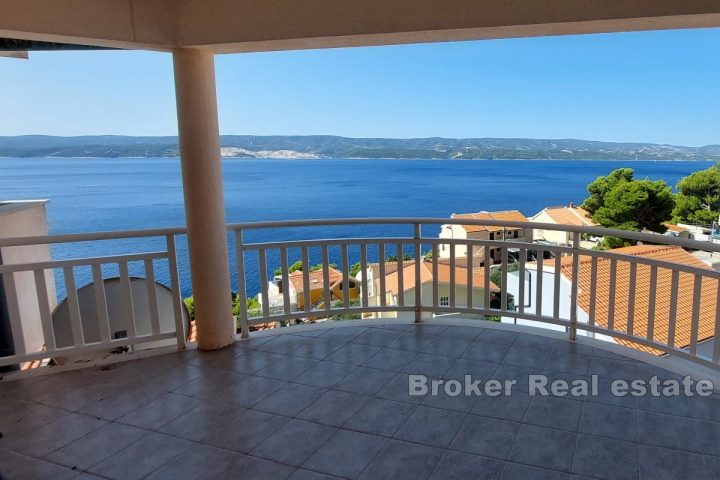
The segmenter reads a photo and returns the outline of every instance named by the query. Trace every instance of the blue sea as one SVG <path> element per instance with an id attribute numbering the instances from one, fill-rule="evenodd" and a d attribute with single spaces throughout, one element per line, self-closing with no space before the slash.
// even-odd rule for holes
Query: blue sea
<path id="1" fill-rule="evenodd" d="M 662 179 L 673 187 L 682 176 L 710 167 L 709 162 L 692 162 L 529 160 L 361 160 L 338 159 L 313 160 L 225 159 L 223 163 L 227 220 L 231 222 L 354 217 L 447 217 L 454 212 L 517 209 L 530 216 L 547 206 L 581 202 L 586 195 L 586 186 L 597 177 L 620 167 L 632 167 L 639 178 Z M 181 226 L 185 223 L 179 159 L 166 158 L 17 158 L 0 158 L 0 200 L 49 198 L 48 211 L 51 233 L 71 233 Z M 293 240 L 299 238 L 411 235 L 406 227 L 364 226 L 316 229 L 272 230 L 249 232 L 245 241 Z M 53 248 L 55 258 L 65 258 L 160 250 L 165 243 L 158 239 L 135 239 L 127 241 L 60 245 Z M 179 261 L 183 296 L 191 293 L 186 243 L 183 237 L 179 243 Z M 247 269 L 248 292 L 258 292 L 257 265 L 250 258 Z M 89 269 L 79 269 L 78 277 L 80 285 L 90 280 Z M 167 269 L 159 266 L 157 279 L 167 283 Z M 277 254 L 268 257 L 270 272 L 277 266 Z M 319 262 L 319 252 L 312 251 L 311 262 Z M 423 235 L 437 235 L 436 228 L 423 231 Z M 299 258 L 299 252 L 290 252 L 291 262 Z M 351 261 L 357 261 L 355 252 L 351 252 Z M 339 261 L 334 252 L 330 261 Z"/>

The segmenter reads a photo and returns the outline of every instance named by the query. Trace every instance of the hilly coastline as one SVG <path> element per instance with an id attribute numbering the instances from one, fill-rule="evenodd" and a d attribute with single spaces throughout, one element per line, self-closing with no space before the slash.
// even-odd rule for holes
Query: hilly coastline
<path id="1" fill-rule="evenodd" d="M 679 160 L 720 161 L 720 145 L 694 147 L 646 143 L 619 143 L 569 139 L 481 138 L 460 139 L 440 138 L 391 139 L 387 138 L 351 138 L 335 136 L 264 136 L 222 135 L 221 140 L 221 153 L 223 157 L 247 158 L 281 158 L 304 159 L 338 158 L 397 159 L 543 159 L 608 160 Z M 178 157 L 179 153 L 178 137 L 90 136 L 63 137 L 36 135 L 0 137 L 0 157 Z"/>

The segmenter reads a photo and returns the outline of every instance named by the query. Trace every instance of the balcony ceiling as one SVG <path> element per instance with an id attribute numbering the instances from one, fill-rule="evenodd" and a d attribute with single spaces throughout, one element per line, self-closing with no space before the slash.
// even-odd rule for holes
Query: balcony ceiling
<path id="1" fill-rule="evenodd" d="M 200 0 L 0 0 L 0 37 L 93 46 L 168 51 L 177 47 L 202 47 L 220 53 L 343 47 L 590 33 L 664 29 L 720 27 L 720 2 L 712 0 L 620 0 L 607 1 L 587 0 L 537 0 L 530 2 L 515 0 L 393 0 Z"/>

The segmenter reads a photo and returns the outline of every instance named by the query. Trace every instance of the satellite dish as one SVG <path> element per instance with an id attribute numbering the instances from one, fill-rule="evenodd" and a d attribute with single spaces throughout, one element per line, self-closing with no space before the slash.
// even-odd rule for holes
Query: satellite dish
<path id="1" fill-rule="evenodd" d="M 110 327 L 110 339 L 126 338 L 128 329 L 126 317 L 128 305 L 123 294 L 120 278 L 108 278 L 103 281 Z M 96 306 L 94 284 L 88 284 L 77 290 L 83 335 L 85 344 L 100 342 L 99 321 Z M 144 278 L 131 277 L 130 282 L 136 331 L 137 336 L 150 335 L 152 332 L 150 310 L 147 291 L 148 283 Z M 73 341 L 68 300 L 66 297 L 55 309 L 52 314 L 53 329 L 57 348 L 69 347 L 73 345 Z M 157 282 L 155 286 L 160 324 L 160 333 L 175 332 L 175 323 L 172 290 Z M 134 350 L 142 350 L 175 344 L 177 340 L 173 339 L 134 344 Z M 182 313 L 185 332 L 189 332 L 190 319 L 186 307 L 182 305 Z"/>

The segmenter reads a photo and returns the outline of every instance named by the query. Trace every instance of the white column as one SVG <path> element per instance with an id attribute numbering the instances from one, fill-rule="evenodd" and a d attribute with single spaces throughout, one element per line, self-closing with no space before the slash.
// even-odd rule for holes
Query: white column
<path id="1" fill-rule="evenodd" d="M 194 301 L 195 305 L 198 344 L 200 349 L 208 350 L 221 348 L 234 342 L 235 328 L 231 307 L 231 291 L 219 134 L 214 64 L 214 55 L 210 52 L 198 49 L 176 49 L 173 53 L 181 161 Z"/>

